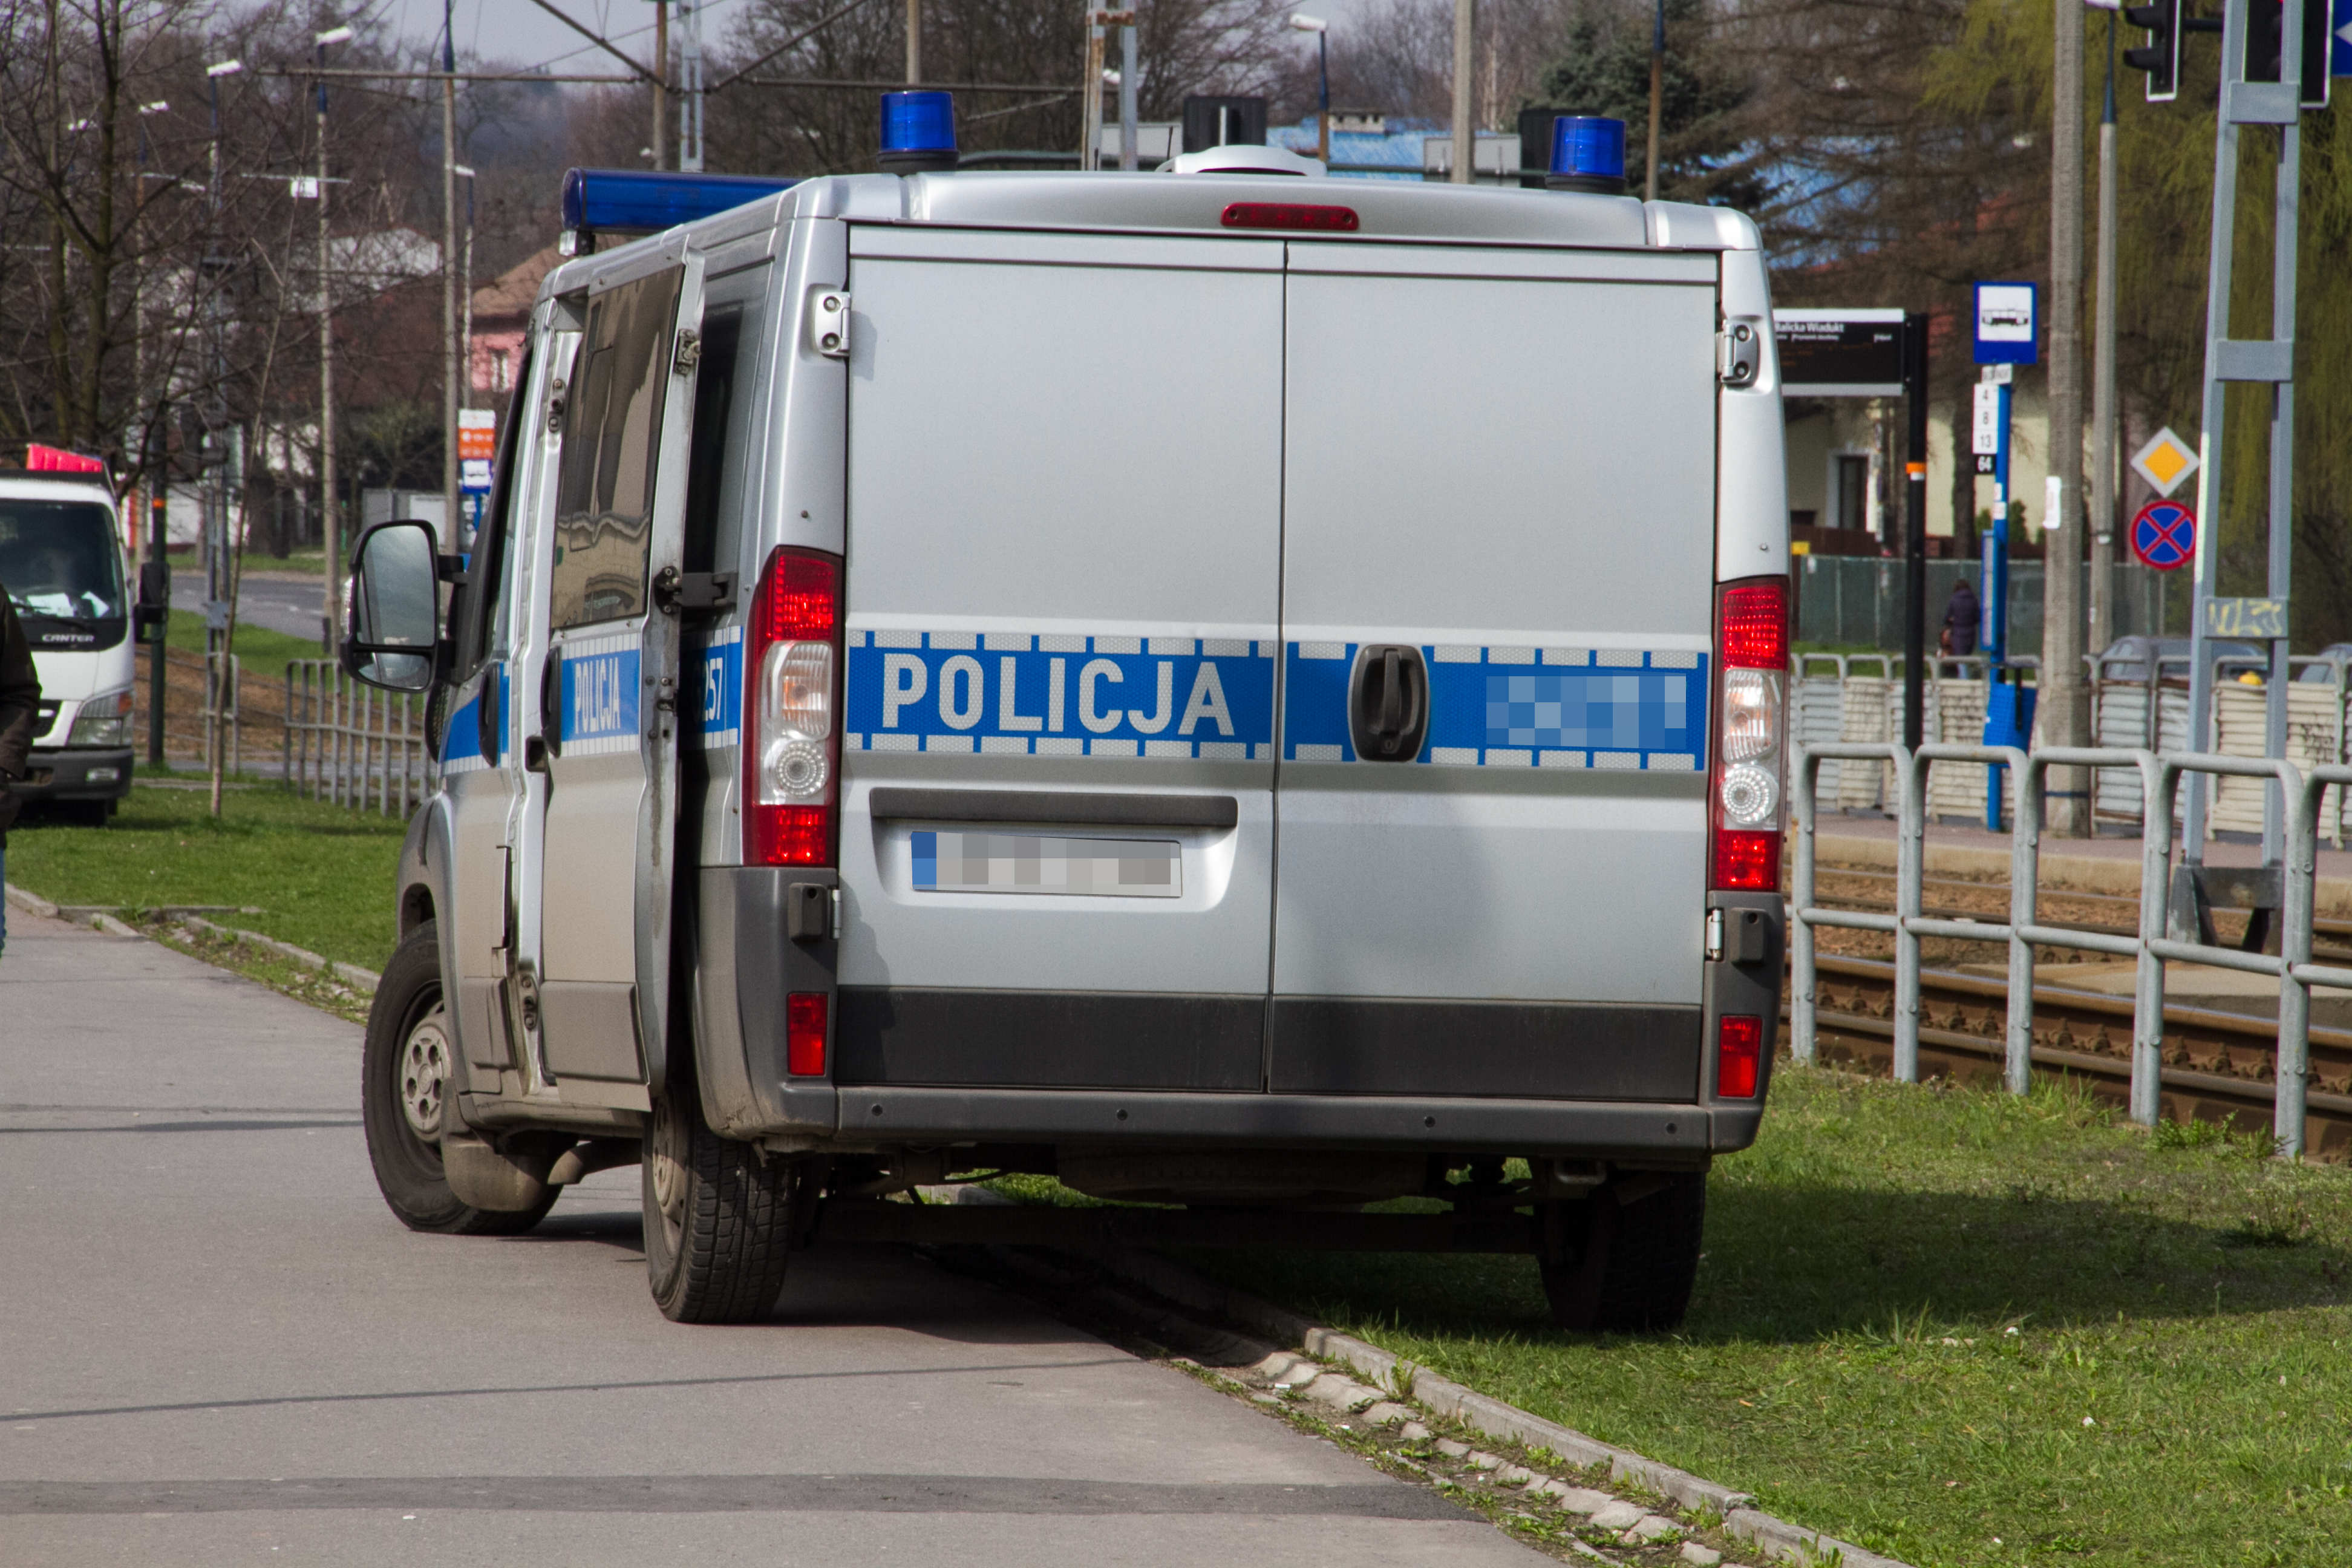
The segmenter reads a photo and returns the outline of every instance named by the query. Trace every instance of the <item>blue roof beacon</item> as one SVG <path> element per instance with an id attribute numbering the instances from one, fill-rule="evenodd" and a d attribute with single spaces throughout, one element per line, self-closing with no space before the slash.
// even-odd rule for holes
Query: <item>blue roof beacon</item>
<path id="1" fill-rule="evenodd" d="M 1625 121 L 1609 117 L 1561 116 L 1554 121 L 1550 168 L 1545 185 L 1551 190 L 1623 195 L 1629 191 L 1625 174 Z"/>
<path id="2" fill-rule="evenodd" d="M 959 154 L 955 132 L 952 94 L 945 91 L 903 91 L 882 94 L 880 165 L 884 172 L 899 174 L 952 171 L 958 167 Z"/>

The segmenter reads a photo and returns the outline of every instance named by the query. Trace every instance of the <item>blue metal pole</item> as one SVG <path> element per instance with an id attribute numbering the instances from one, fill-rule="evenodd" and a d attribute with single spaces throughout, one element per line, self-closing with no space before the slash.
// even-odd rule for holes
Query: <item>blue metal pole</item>
<path id="1" fill-rule="evenodd" d="M 2006 382 L 1998 386 L 1998 442 L 1995 458 L 1995 502 L 1992 524 L 1982 542 L 1981 647 L 1988 657 L 1988 711 L 1990 708 L 1992 687 L 2000 682 L 2006 663 L 2010 537 L 2009 533 L 2011 387 Z M 2000 831 L 2003 814 L 2003 768 L 1992 765 L 1987 769 L 1986 826 L 1990 831 Z"/>

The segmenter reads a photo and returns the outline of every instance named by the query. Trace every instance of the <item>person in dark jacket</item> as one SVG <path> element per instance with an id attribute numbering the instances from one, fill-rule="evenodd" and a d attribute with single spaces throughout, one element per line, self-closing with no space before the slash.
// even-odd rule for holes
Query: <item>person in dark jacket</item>
<path id="1" fill-rule="evenodd" d="M 6 832 L 19 806 L 9 787 L 25 775 L 33 736 L 40 689 L 29 647 L 4 584 L 0 585 L 0 882 L 4 882 Z M 0 900 L 0 952 L 5 952 L 5 902 Z"/>
<path id="2" fill-rule="evenodd" d="M 1969 580 L 1964 575 L 1958 579 L 1948 601 L 1941 643 L 1943 653 L 1962 656 L 1975 653 L 1979 626 L 1980 605 Z"/>

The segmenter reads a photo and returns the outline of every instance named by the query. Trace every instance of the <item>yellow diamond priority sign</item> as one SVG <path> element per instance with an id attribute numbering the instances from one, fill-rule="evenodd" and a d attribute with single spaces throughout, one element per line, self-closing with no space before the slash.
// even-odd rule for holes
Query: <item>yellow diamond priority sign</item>
<path id="1" fill-rule="evenodd" d="M 2131 459 L 2131 466 L 2159 495 L 2167 498 L 2200 466 L 2201 459 L 2196 451 L 2167 426 L 2147 442 Z"/>

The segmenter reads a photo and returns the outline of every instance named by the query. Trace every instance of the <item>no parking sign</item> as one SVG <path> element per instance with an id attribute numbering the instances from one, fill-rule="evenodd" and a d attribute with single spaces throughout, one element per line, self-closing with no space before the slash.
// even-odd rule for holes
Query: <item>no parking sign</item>
<path id="1" fill-rule="evenodd" d="M 2191 561 L 2195 546 L 2196 518 L 2189 509 L 2181 503 L 2160 499 L 2145 505 L 2134 518 L 2130 531 L 2130 547 L 2137 557 L 2149 567 L 2165 571 L 2175 570 Z"/>

